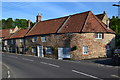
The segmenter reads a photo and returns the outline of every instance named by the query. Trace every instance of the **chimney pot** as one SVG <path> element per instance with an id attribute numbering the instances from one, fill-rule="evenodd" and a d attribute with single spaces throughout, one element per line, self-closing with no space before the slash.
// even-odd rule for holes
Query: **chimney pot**
<path id="1" fill-rule="evenodd" d="M 39 13 L 38 14 L 36 17 L 36 22 L 37 22 L 41 21 L 41 17 Z"/>
<path id="2" fill-rule="evenodd" d="M 32 21 L 28 20 L 27 24 L 28 23 L 27 27 L 28 26 L 29 29 L 30 27 L 30 22 Z"/>

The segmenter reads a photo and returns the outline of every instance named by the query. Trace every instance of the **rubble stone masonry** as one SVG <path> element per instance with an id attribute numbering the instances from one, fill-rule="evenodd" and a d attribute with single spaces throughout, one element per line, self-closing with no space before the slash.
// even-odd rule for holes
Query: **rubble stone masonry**
<path id="1" fill-rule="evenodd" d="M 62 47 L 71 48 L 71 49 L 76 46 L 77 48 L 77 49 L 70 52 L 71 59 L 76 60 L 85 59 L 96 58 L 101 57 L 105 57 L 107 53 L 106 49 L 106 45 L 109 44 L 110 44 L 111 48 L 111 50 L 115 48 L 115 34 L 104 33 L 104 38 L 102 39 L 96 39 L 95 37 L 95 33 L 67 33 L 63 34 L 54 34 L 44 35 L 46 38 L 46 42 L 42 42 L 41 40 L 41 36 L 35 36 L 37 37 L 37 41 L 36 42 L 32 42 L 32 37 L 26 37 L 26 47 L 30 48 L 38 46 L 39 44 L 39 46 L 43 46 L 43 48 L 47 47 L 50 46 L 48 47 L 53 47 L 57 49 L 57 48 Z M 83 54 L 83 48 L 84 46 L 88 46 L 88 54 Z M 25 53 L 29 54 L 32 54 L 30 49 Z M 110 52 L 109 54 L 111 54 Z"/>

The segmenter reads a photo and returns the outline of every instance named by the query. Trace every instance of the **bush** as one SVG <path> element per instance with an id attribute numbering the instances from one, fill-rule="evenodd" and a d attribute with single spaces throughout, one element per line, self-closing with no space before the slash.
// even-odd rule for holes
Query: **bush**
<path id="1" fill-rule="evenodd" d="M 71 51 L 77 50 L 78 48 L 79 47 L 75 46 L 71 48 Z"/>

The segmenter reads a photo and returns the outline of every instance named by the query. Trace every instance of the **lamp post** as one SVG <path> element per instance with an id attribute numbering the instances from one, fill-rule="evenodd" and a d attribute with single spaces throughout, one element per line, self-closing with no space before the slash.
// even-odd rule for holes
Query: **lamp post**
<path id="1" fill-rule="evenodd" d="M 112 5 L 118 7 L 118 16 L 120 19 L 120 2 L 119 0 L 118 4 L 114 4 Z"/>

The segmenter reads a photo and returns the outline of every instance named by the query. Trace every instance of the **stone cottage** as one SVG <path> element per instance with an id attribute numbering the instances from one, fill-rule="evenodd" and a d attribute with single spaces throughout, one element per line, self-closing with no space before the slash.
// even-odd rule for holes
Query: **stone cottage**
<path id="1" fill-rule="evenodd" d="M 86 59 L 102 57 L 109 56 L 112 54 L 112 51 L 115 47 L 115 32 L 110 29 L 109 26 L 109 20 L 106 15 L 106 13 L 103 14 L 102 19 L 99 14 L 95 16 L 91 11 L 87 11 L 82 13 L 71 15 L 59 18 L 42 21 L 41 22 L 41 17 L 39 14 L 37 17 L 37 22 L 29 31 L 26 35 L 25 38 L 26 51 L 24 52 L 27 54 L 39 56 L 44 57 L 49 57 L 61 59 L 70 58 L 75 60 Z"/>
<path id="2" fill-rule="evenodd" d="M 1 30 L 2 34 L 1 36 L 2 46 L 2 51 L 8 51 L 8 52 L 12 50 L 7 46 L 11 45 L 11 41 L 13 40 L 5 40 L 5 38 L 7 38 L 12 35 L 20 29 L 16 26 L 15 28 L 9 29 L 3 29 Z"/>

